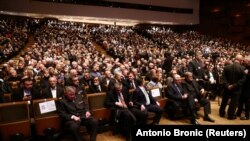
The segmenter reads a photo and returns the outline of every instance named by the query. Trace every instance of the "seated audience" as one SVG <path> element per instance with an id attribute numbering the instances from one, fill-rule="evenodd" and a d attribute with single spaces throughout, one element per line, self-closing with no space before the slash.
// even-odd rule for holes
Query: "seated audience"
<path id="1" fill-rule="evenodd" d="M 182 82 L 180 75 L 176 74 L 174 74 L 173 77 L 173 82 L 168 85 L 167 93 L 167 97 L 169 98 L 166 108 L 167 113 L 168 111 L 169 117 L 178 117 L 185 116 L 183 115 L 189 116 L 191 124 L 193 124 L 195 125 L 199 123 L 195 120 L 196 113 L 196 111 L 195 107 L 192 107 L 194 102 L 194 98 L 193 97 L 188 95 L 188 93 L 185 93 L 183 88 L 181 84 Z M 178 113 L 181 112 L 183 113 Z M 180 115 L 177 115 L 178 114 Z"/>
<path id="2" fill-rule="evenodd" d="M 64 97 L 58 101 L 57 107 L 60 117 L 62 117 L 63 123 L 64 128 L 72 135 L 74 141 L 83 141 L 82 136 L 79 129 L 81 125 L 86 126 L 90 135 L 90 141 L 96 141 L 98 125 L 98 120 L 92 117 L 92 116 L 88 108 L 88 104 L 87 104 L 82 96 L 83 95 L 77 95 L 76 92 L 75 88 L 71 86 L 66 86 L 65 88 Z"/>
<path id="3" fill-rule="evenodd" d="M 92 82 L 89 88 L 89 92 L 87 93 L 93 93 L 106 92 L 105 86 L 101 83 L 100 82 L 100 78 L 96 76 L 95 75 L 92 79 Z"/>
<path id="4" fill-rule="evenodd" d="M 33 86 L 33 80 L 27 77 L 25 78 L 23 78 L 22 83 L 22 87 L 19 87 L 19 88 L 12 91 L 12 101 L 25 101 L 30 100 L 37 99 L 41 98 L 40 92 Z"/>
<path id="5" fill-rule="evenodd" d="M 125 132 L 126 141 L 131 141 L 131 131 L 133 126 L 137 124 L 143 124 L 145 123 L 147 114 L 144 112 L 135 108 L 134 107 L 133 103 L 130 99 L 129 93 L 127 88 L 122 86 L 122 84 L 120 83 L 116 83 L 115 82 L 114 87 L 111 91 L 108 92 L 104 103 L 105 107 L 112 109 L 112 117 L 111 117 L 113 121 L 112 121 L 115 126 L 115 128 L 118 124 Z"/>
<path id="6" fill-rule="evenodd" d="M 152 95 L 148 93 L 145 87 L 145 83 L 144 79 L 139 79 L 138 82 L 138 86 L 135 91 L 133 97 L 134 104 L 142 111 L 145 111 L 147 114 L 148 110 L 150 112 L 154 112 L 155 114 L 154 119 L 153 117 L 153 122 L 150 124 L 156 125 L 154 124 L 159 124 L 161 118 L 163 113 L 163 109 L 160 108 L 160 103 L 155 100 L 152 96 Z"/>
<path id="7" fill-rule="evenodd" d="M 211 114 L 211 105 L 209 100 L 205 98 L 206 93 L 204 89 L 193 79 L 193 76 L 191 72 L 186 72 L 185 75 L 185 79 L 183 83 L 184 94 L 185 93 L 187 93 L 189 97 L 194 99 L 194 101 L 190 101 L 190 103 L 189 103 L 191 107 L 195 108 L 195 102 L 197 102 L 201 104 L 204 108 L 204 115 L 203 120 L 205 121 L 214 122 L 214 120 L 208 116 Z M 198 116 L 197 114 L 196 116 Z"/>
<path id="8" fill-rule="evenodd" d="M 57 78 L 54 76 L 53 76 L 49 78 L 49 87 L 44 88 L 42 91 L 42 97 L 45 98 L 59 98 L 63 97 L 64 93 L 63 88 L 61 86 L 57 85 Z"/>

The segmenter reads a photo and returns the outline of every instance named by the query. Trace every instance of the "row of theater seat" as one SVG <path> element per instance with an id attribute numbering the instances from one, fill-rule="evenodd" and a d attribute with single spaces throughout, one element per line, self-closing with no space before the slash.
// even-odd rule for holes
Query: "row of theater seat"
<path id="1" fill-rule="evenodd" d="M 52 101 L 56 101 L 59 99 L 40 99 L 34 100 L 31 103 L 27 101 L 16 102 L 12 102 L 4 103 L 0 104 L 0 130 L 1 140 L 5 141 L 9 141 L 11 136 L 17 134 L 17 133 L 22 134 L 24 138 L 29 138 L 32 136 L 31 125 L 35 126 L 35 136 L 45 136 L 46 129 L 53 129 L 54 133 L 60 132 L 61 128 L 61 119 L 56 111 L 51 112 L 42 114 L 40 110 L 39 104 L 45 102 Z M 110 113 L 111 113 L 110 109 L 105 108 L 103 104 L 107 93 L 95 93 L 93 94 L 87 94 L 88 101 L 90 110 L 95 118 L 96 118 L 103 123 L 109 123 Z M 155 98 L 161 103 L 161 106 L 163 109 L 166 103 L 166 98 L 161 95 L 161 96 Z"/>

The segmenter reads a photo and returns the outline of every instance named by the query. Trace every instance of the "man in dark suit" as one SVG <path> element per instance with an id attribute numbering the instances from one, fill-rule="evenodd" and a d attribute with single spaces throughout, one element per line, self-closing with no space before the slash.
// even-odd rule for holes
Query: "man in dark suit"
<path id="1" fill-rule="evenodd" d="M 159 102 L 158 102 L 153 98 L 151 94 L 148 94 L 148 93 L 145 87 L 145 83 L 144 79 L 139 79 L 138 82 L 139 86 L 136 89 L 133 96 L 133 101 L 138 108 L 142 111 L 148 112 L 147 111 L 156 113 L 155 114 L 154 119 L 153 117 L 153 122 L 150 124 L 159 124 L 161 118 L 163 113 L 163 110 L 160 106 Z"/>
<path id="2" fill-rule="evenodd" d="M 127 88 L 125 87 L 120 83 L 116 83 L 115 82 L 114 87 L 111 91 L 108 92 L 104 103 L 105 107 L 112 109 L 113 114 L 112 115 L 114 125 L 121 125 L 125 131 L 126 141 L 131 141 L 131 130 L 134 124 L 141 124 L 145 123 L 147 114 L 146 113 L 139 110 L 134 107 L 133 103 L 130 99 L 129 93 Z"/>
<path id="3" fill-rule="evenodd" d="M 45 98 L 59 98 L 63 97 L 64 93 L 64 92 L 63 88 L 58 85 L 57 84 L 57 78 L 54 76 L 53 76 L 49 78 L 49 87 L 43 89 L 42 92 L 42 97 Z"/>
<path id="4" fill-rule="evenodd" d="M 129 72 L 128 75 L 128 79 L 127 77 L 124 81 L 125 88 L 126 87 L 129 89 L 136 89 L 138 85 L 137 79 L 136 81 L 134 74 L 132 73 L 134 72 Z"/>
<path id="5" fill-rule="evenodd" d="M 33 80 L 31 78 L 27 77 L 25 77 L 24 79 L 23 77 L 22 84 L 23 82 L 23 87 L 16 89 L 12 91 L 12 101 L 25 101 L 30 100 L 37 99 L 41 98 L 40 92 L 36 89 L 33 86 Z"/>
<path id="6" fill-rule="evenodd" d="M 244 120 L 249 120 L 250 116 L 249 117 L 250 107 L 250 86 L 249 88 L 250 84 L 250 56 L 248 56 L 244 58 L 245 65 L 246 67 L 246 72 L 245 70 L 246 75 L 246 79 L 244 83 L 243 84 L 242 89 L 242 93 L 240 97 L 237 113 L 237 116 L 241 116 L 242 117 L 239 119 Z M 243 111 L 243 107 L 245 107 L 245 116 L 242 116 L 241 115 Z"/>
<path id="7" fill-rule="evenodd" d="M 104 87 L 104 88 L 107 92 L 108 88 L 108 86 L 111 79 L 111 71 L 107 69 L 106 71 L 105 69 L 104 75 L 101 79 L 100 82 Z"/>
<path id="8" fill-rule="evenodd" d="M 106 90 L 104 86 L 100 83 L 99 77 L 96 76 L 92 78 L 92 82 L 89 88 L 89 92 L 87 93 L 93 93 L 106 92 Z"/>
<path id="9" fill-rule="evenodd" d="M 79 129 L 81 125 L 83 125 L 87 127 L 88 131 L 90 134 L 90 141 L 96 141 L 98 125 L 98 120 L 92 117 L 91 113 L 89 112 L 88 105 L 84 99 L 82 95 L 76 94 L 76 91 L 74 87 L 70 86 L 66 86 L 65 88 L 64 97 L 58 101 L 57 105 L 57 109 L 59 114 L 63 121 L 62 121 L 64 126 L 69 132 L 72 136 L 74 141 L 82 141 L 82 137 Z"/>
<path id="10" fill-rule="evenodd" d="M 165 109 L 171 114 L 175 114 L 179 111 L 176 111 L 181 108 L 183 109 L 183 108 L 187 111 L 181 111 L 183 115 L 188 115 L 190 119 L 191 124 L 196 125 L 199 123 L 195 120 L 196 111 L 194 105 L 192 105 L 194 102 L 194 98 L 188 96 L 188 93 L 185 93 L 181 84 L 181 79 L 180 75 L 176 74 L 174 74 L 173 77 L 173 82 L 169 84 L 167 91 L 167 96 L 169 99 L 168 106 L 170 107 L 165 107 L 169 109 Z M 171 116 L 176 116 L 174 115 L 168 115 Z"/>
<path id="11" fill-rule="evenodd" d="M 106 91 L 112 91 L 114 89 L 114 85 L 117 83 L 122 83 L 120 84 L 124 85 L 124 77 L 121 72 L 115 72 L 114 74 L 114 78 L 113 78 L 109 81 L 108 90 Z"/>
<path id="12" fill-rule="evenodd" d="M 182 86 L 184 90 L 184 93 L 187 93 L 189 98 L 194 100 L 191 100 L 190 99 L 189 103 L 191 107 L 195 108 L 195 102 L 199 102 L 204 108 L 204 115 L 203 120 L 205 121 L 214 122 L 214 120 L 213 119 L 209 117 L 209 115 L 211 112 L 211 105 L 209 100 L 204 97 L 206 97 L 205 94 L 206 94 L 204 89 L 193 79 L 193 74 L 190 72 L 186 72 L 185 75 L 185 79 Z"/>
<path id="13" fill-rule="evenodd" d="M 245 80 L 246 76 L 244 72 L 245 69 L 241 64 L 243 57 L 242 55 L 236 55 L 234 63 L 229 65 L 224 68 L 223 73 L 223 79 L 225 87 L 220 108 L 219 111 L 220 116 L 223 117 L 225 116 L 225 110 L 228 103 L 229 98 L 230 100 L 230 101 L 227 113 L 228 115 L 227 119 L 232 120 L 236 119 L 235 111 L 236 111 L 239 99 L 241 92 L 242 86 Z"/>
<path id="14" fill-rule="evenodd" d="M 228 103 L 229 98 L 230 100 L 229 106 L 227 112 L 228 117 L 226 117 L 230 120 L 232 120 L 236 119 L 235 111 L 236 111 L 239 100 L 240 94 L 241 94 L 242 84 L 244 83 L 245 79 L 245 75 L 244 71 L 245 69 L 241 64 L 243 57 L 242 55 L 236 55 L 235 58 L 234 63 L 226 66 L 223 71 L 223 75 L 222 73 L 225 89 L 224 87 L 224 92 L 222 96 L 222 99 L 219 111 L 220 116 L 223 117 L 225 116 L 225 110 Z"/>
<path id="15" fill-rule="evenodd" d="M 205 75 L 204 64 L 202 60 L 202 53 L 198 51 L 195 55 L 195 58 L 191 61 L 189 62 L 188 67 L 188 71 L 189 71 L 193 74 L 193 78 L 202 86 L 204 86 L 204 77 Z"/>
<path id="16" fill-rule="evenodd" d="M 86 96 L 86 90 L 84 85 L 82 84 L 80 84 L 78 76 L 75 76 L 69 79 L 71 80 L 69 81 L 73 82 L 69 85 L 75 87 L 76 91 L 76 94 L 80 94 L 84 96 Z"/>

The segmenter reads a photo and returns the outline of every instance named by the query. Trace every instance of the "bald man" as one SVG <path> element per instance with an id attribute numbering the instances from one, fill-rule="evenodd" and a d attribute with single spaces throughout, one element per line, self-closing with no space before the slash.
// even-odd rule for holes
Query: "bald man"
<path id="1" fill-rule="evenodd" d="M 221 105 L 219 111 L 220 116 L 223 117 L 225 116 L 225 110 L 228 102 L 230 99 L 230 101 L 227 113 L 228 117 L 226 117 L 230 120 L 232 120 L 236 119 L 236 117 L 235 113 L 238 103 L 241 92 L 242 86 L 245 80 L 245 76 L 246 77 L 244 72 L 245 68 L 241 65 L 242 59 L 243 61 L 243 56 L 239 54 L 235 56 L 235 58 L 234 63 L 231 64 L 226 66 L 223 71 L 223 77 L 225 89 L 224 88 L 224 93 L 223 93 Z"/>
<path id="2" fill-rule="evenodd" d="M 250 110 L 250 86 L 249 88 L 250 84 L 250 56 L 246 56 L 244 59 L 246 69 L 245 74 L 246 72 L 246 79 L 244 83 L 243 82 L 242 91 L 240 98 L 237 112 L 237 116 L 240 116 L 242 117 L 239 119 L 244 120 L 249 120 Z M 245 107 L 245 116 L 241 116 L 242 115 L 243 111 L 243 107 Z"/>

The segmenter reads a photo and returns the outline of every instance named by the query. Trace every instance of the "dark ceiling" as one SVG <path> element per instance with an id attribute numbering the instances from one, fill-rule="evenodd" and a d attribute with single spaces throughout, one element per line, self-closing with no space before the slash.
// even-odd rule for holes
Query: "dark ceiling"
<path id="1" fill-rule="evenodd" d="M 248 43 L 250 39 L 250 1 L 248 0 L 200 0 L 200 30 L 205 33 L 210 34 L 217 36 L 233 39 L 234 40 Z"/>

